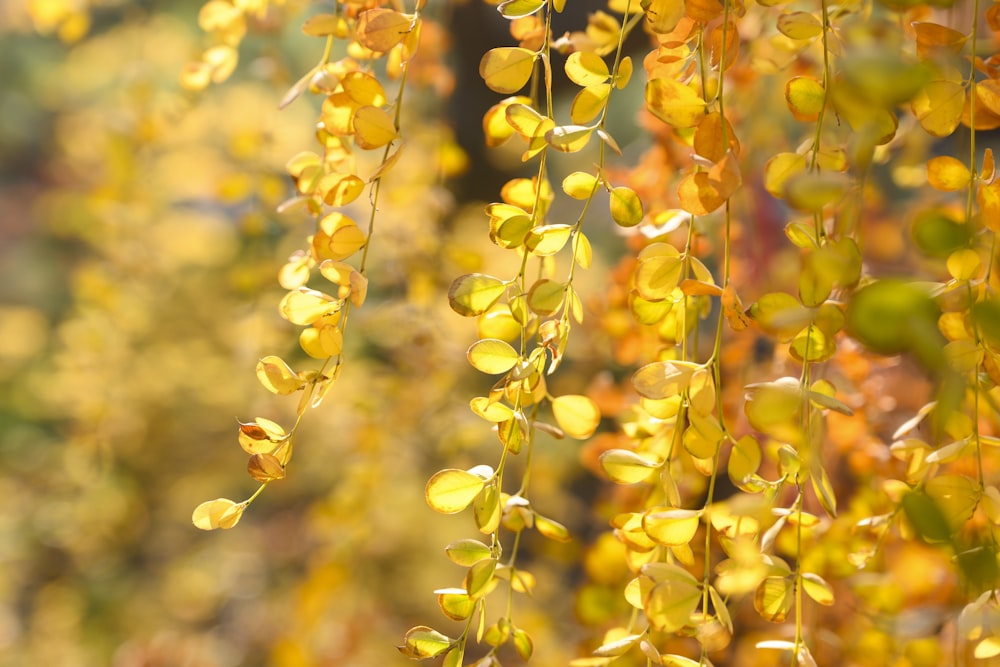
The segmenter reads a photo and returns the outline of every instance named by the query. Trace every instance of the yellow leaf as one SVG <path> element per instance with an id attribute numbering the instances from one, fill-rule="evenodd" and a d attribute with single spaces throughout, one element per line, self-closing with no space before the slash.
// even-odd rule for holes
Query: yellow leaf
<path id="1" fill-rule="evenodd" d="M 642 525 L 647 534 L 657 543 L 670 546 L 687 545 L 694 537 L 700 524 L 701 510 L 676 509 L 647 511 L 643 516 Z"/>
<path id="2" fill-rule="evenodd" d="M 941 80 L 928 82 L 911 100 L 911 109 L 923 128 L 932 135 L 938 137 L 945 137 L 951 135 L 960 123 L 966 100 L 966 88 L 958 82 Z"/>
<path id="3" fill-rule="evenodd" d="M 610 449 L 602 453 L 599 460 L 602 468 L 611 480 L 620 484 L 634 484 L 644 481 L 660 468 L 660 464 L 647 459 L 632 451 L 621 449 Z"/>
<path id="4" fill-rule="evenodd" d="M 632 227 L 639 224 L 644 216 L 642 203 L 635 191 L 625 186 L 620 186 L 612 189 L 610 193 L 610 210 L 612 218 L 617 224 L 623 227 Z"/>
<path id="5" fill-rule="evenodd" d="M 558 126 L 548 130 L 545 134 L 546 142 L 551 146 L 557 150 L 568 153 L 581 151 L 587 145 L 593 132 L 593 128 L 577 125 L 569 126 Z"/>
<path id="6" fill-rule="evenodd" d="M 702 595 L 697 579 L 678 566 L 661 563 L 651 563 L 642 567 L 643 574 L 652 578 L 655 583 L 643 599 L 643 608 L 652 627 L 662 632 L 675 632 L 689 624 L 691 615 L 701 600 Z M 650 565 L 665 566 L 653 569 Z"/>
<path id="7" fill-rule="evenodd" d="M 436 656 L 450 649 L 453 643 L 451 638 L 427 626 L 419 626 L 409 629 L 404 637 L 404 646 L 400 649 L 406 656 L 415 659 L 422 659 Z"/>
<path id="8" fill-rule="evenodd" d="M 952 277 L 957 280 L 971 280 L 978 274 L 982 264 L 979 254 L 975 251 L 968 248 L 957 250 L 950 254 L 947 260 L 947 268 Z"/>
<path id="9" fill-rule="evenodd" d="M 771 195 L 779 199 L 784 197 L 785 184 L 789 178 L 804 171 L 807 163 L 805 156 L 793 153 L 779 153 L 765 163 L 764 172 L 764 187 Z"/>
<path id="10" fill-rule="evenodd" d="M 728 475 L 735 486 L 742 489 L 746 488 L 746 483 L 758 470 L 762 461 L 762 455 L 760 445 L 753 436 L 745 435 L 734 444 L 728 462 Z"/>
<path id="11" fill-rule="evenodd" d="M 502 374 L 510 370 L 519 361 L 519 356 L 516 350 L 507 342 L 497 339 L 484 339 L 476 342 L 468 349 L 467 356 L 473 367 L 486 374 Z"/>
<path id="12" fill-rule="evenodd" d="M 300 287 L 287 293 L 279 304 L 279 313 L 291 323 L 301 326 L 309 325 L 325 315 L 336 312 L 340 310 L 340 302 L 332 299 L 327 295 L 316 290 Z"/>
<path id="13" fill-rule="evenodd" d="M 776 623 L 780 623 L 784 621 L 794 602 L 793 586 L 788 577 L 771 576 L 764 579 L 757 588 L 754 599 L 754 606 L 760 616 L 766 620 Z"/>
<path id="14" fill-rule="evenodd" d="M 535 13 L 545 5 L 546 0 L 506 0 L 497 6 L 499 13 L 507 19 L 515 19 L 529 16 Z"/>
<path id="15" fill-rule="evenodd" d="M 407 34 L 413 29 L 414 18 L 396 11 L 384 8 L 374 8 L 363 12 L 358 16 L 357 31 L 357 37 L 360 44 L 371 51 L 378 52 L 384 52 L 389 50 L 404 39 Z"/>
<path id="16" fill-rule="evenodd" d="M 633 71 L 633 63 L 630 56 L 625 56 L 619 64 L 618 72 L 615 78 L 614 83 L 615 87 L 620 90 L 625 88 L 630 81 Z"/>
<path id="17" fill-rule="evenodd" d="M 319 229 L 313 238 L 312 248 L 316 259 L 320 261 L 328 259 L 337 261 L 345 259 L 352 255 L 365 245 L 367 239 L 364 233 L 352 219 L 339 212 L 332 212 L 320 220 Z"/>
<path id="18" fill-rule="evenodd" d="M 802 578 L 803 589 L 813 600 L 822 605 L 827 606 L 833 605 L 834 601 L 834 595 L 832 587 L 819 575 L 812 573 L 803 573 Z"/>
<path id="19" fill-rule="evenodd" d="M 641 5 L 646 14 L 647 24 L 654 33 L 662 34 L 671 33 L 685 14 L 685 4 L 683 0 L 642 0 Z"/>
<path id="20" fill-rule="evenodd" d="M 285 476 L 285 471 L 279 459 L 271 454 L 267 453 L 258 453 L 251 456 L 247 466 L 248 472 L 253 479 L 260 482 L 268 482 L 283 479 Z"/>
<path id="21" fill-rule="evenodd" d="M 598 427 L 601 417 L 600 411 L 596 403 L 587 396 L 579 395 L 564 395 L 552 399 L 552 410 L 558 425 L 569 436 L 578 439 L 588 439 Z"/>
<path id="22" fill-rule="evenodd" d="M 364 106 L 356 109 L 353 120 L 353 124 L 357 145 L 363 149 L 372 149 L 384 146 L 394 140 L 397 136 L 397 131 L 392 116 L 382 109 L 374 106 Z"/>
<path id="23" fill-rule="evenodd" d="M 487 52 L 481 60 L 479 71 L 481 76 L 489 88 L 497 92 L 507 94 L 514 93 L 523 88 L 530 78 L 534 67 L 534 61 L 537 56 L 535 52 L 519 47 L 498 47 Z"/>
<path id="24" fill-rule="evenodd" d="M 778 30 L 786 36 L 794 40 L 805 40 L 814 38 L 822 34 L 823 28 L 821 21 L 812 13 L 800 11 L 796 11 L 782 14 L 778 17 L 777 24 Z"/>
<path id="25" fill-rule="evenodd" d="M 548 316 L 557 312 L 564 302 L 566 291 L 566 284 L 543 278 L 535 282 L 530 289 L 527 296 L 527 302 L 532 311 L 539 315 Z"/>
<path id="26" fill-rule="evenodd" d="M 194 511 L 192 515 L 192 522 L 198 528 L 203 530 L 226 529 L 234 527 L 239 521 L 245 508 L 244 504 L 238 504 L 231 500 L 223 498 L 219 498 L 214 500 L 201 503 Z"/>
<path id="27" fill-rule="evenodd" d="M 316 185 L 316 191 L 324 202 L 329 205 L 338 207 L 343 206 L 355 200 L 364 191 L 364 182 L 354 174 L 330 173 L 322 177 Z"/>
<path id="28" fill-rule="evenodd" d="M 562 524 L 546 517 L 535 514 L 534 528 L 541 534 L 549 539 L 560 542 L 568 542 L 572 540 L 569 530 Z"/>
<path id="29" fill-rule="evenodd" d="M 796 120 L 807 122 L 812 122 L 816 121 L 825 104 L 825 91 L 821 83 L 813 77 L 805 76 L 797 76 L 787 82 L 785 90 L 785 97 L 789 108 Z"/>
<path id="30" fill-rule="evenodd" d="M 359 71 L 355 71 L 346 73 L 341 80 L 342 87 L 353 107 L 370 106 L 382 107 L 386 104 L 387 100 L 383 87 L 376 77 L 370 74 Z"/>
<path id="31" fill-rule="evenodd" d="M 508 285 L 499 279 L 485 274 L 475 273 L 462 276 L 454 281 L 449 291 L 448 297 L 451 308 L 457 313 L 466 317 L 479 315 L 484 313 L 492 307 L 506 291 Z"/>
<path id="32" fill-rule="evenodd" d="M 610 78 L 610 72 L 603 58 L 592 52 L 584 51 L 575 51 L 568 56 L 565 65 L 565 71 L 569 79 L 578 85 L 584 87 L 606 83 Z"/>
<path id="33" fill-rule="evenodd" d="M 784 183 L 784 199 L 792 206 L 800 210 L 816 213 L 820 212 L 824 207 L 839 200 L 845 195 L 850 184 L 850 179 L 844 174 L 835 172 L 802 171 L 789 176 Z"/>
<path id="34" fill-rule="evenodd" d="M 579 124 L 588 123 L 598 116 L 604 108 L 610 94 L 611 84 L 602 83 L 586 87 L 579 91 L 573 100 L 570 110 L 570 117 L 573 122 Z"/>
<path id="35" fill-rule="evenodd" d="M 264 387 L 273 393 L 283 395 L 291 394 L 300 389 L 305 384 L 292 369 L 279 357 L 271 355 L 259 360 L 256 367 L 256 373 L 259 380 Z"/>
<path id="36" fill-rule="evenodd" d="M 585 200 L 591 197 L 598 186 L 598 180 L 596 176 L 586 172 L 576 171 L 571 173 L 562 180 L 562 190 L 569 196 L 575 199 L 581 200 Z"/>
<path id="37" fill-rule="evenodd" d="M 549 224 L 532 229 L 525 240 L 525 245 L 531 253 L 537 256 L 548 256 L 556 253 L 563 248 L 568 241 L 574 227 L 566 224 Z"/>
<path id="38" fill-rule="evenodd" d="M 325 37 L 331 35 L 337 36 L 342 38 L 346 36 L 347 32 L 347 23 L 344 17 L 331 14 L 318 14 L 308 18 L 302 26 L 302 32 L 307 35 L 315 37 Z M 218 4 L 229 4 L 228 2 L 222 3 Z"/>
<path id="39" fill-rule="evenodd" d="M 705 115 L 705 103 L 699 94 L 689 87 L 672 79 L 664 78 L 651 79 L 647 84 L 645 92 L 645 101 L 651 113 L 664 122 L 678 129 L 689 128 L 697 126 Z"/>
<path id="40" fill-rule="evenodd" d="M 966 165 L 956 158 L 949 156 L 938 156 L 929 160 L 927 164 L 928 183 L 936 189 L 943 191 L 955 191 L 967 188 L 971 180 L 971 173 Z"/>
<path id="41" fill-rule="evenodd" d="M 680 361 L 665 361 L 647 364 L 638 369 L 632 376 L 632 383 L 637 392 L 643 397 L 655 400 L 670 398 L 686 390 L 695 371 L 702 367 L 692 362 Z"/>
<path id="42" fill-rule="evenodd" d="M 454 469 L 445 469 L 434 474 L 426 484 L 425 495 L 428 505 L 436 511 L 445 514 L 452 514 L 462 511 L 473 502 L 485 486 L 485 480 L 480 476 L 464 470 Z"/>

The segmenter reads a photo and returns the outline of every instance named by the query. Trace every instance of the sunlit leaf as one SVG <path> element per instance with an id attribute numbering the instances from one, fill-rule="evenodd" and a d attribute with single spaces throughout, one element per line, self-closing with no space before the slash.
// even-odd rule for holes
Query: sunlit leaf
<path id="1" fill-rule="evenodd" d="M 607 65 L 604 59 L 592 52 L 582 51 L 577 51 L 570 54 L 565 63 L 565 70 L 567 77 L 577 85 L 585 87 L 607 82 L 611 75 Z"/>
<path id="2" fill-rule="evenodd" d="M 660 78 L 650 80 L 647 84 L 645 92 L 645 98 L 648 109 L 658 118 L 664 122 L 678 129 L 696 127 L 705 115 L 705 102 L 697 92 L 690 87 L 671 79 Z"/>
<path id="3" fill-rule="evenodd" d="M 590 173 L 579 171 L 575 171 L 566 176 L 563 180 L 562 185 L 563 191 L 569 196 L 575 199 L 584 200 L 590 198 L 598 185 L 597 177 Z"/>
<path id="4" fill-rule="evenodd" d="M 450 543 L 445 549 L 446 554 L 451 561 L 462 566 L 468 567 L 479 561 L 492 556 L 492 552 L 488 546 L 477 540 L 467 538 Z"/>
<path id="5" fill-rule="evenodd" d="M 788 577 L 771 576 L 764 579 L 757 588 L 754 599 L 754 606 L 760 616 L 766 620 L 775 623 L 780 623 L 784 621 L 794 602 L 794 592 L 792 583 Z"/>
<path id="6" fill-rule="evenodd" d="M 259 360 L 256 367 L 256 373 L 259 380 L 264 387 L 274 393 L 284 395 L 292 394 L 303 387 L 304 383 L 294 371 L 280 358 L 272 354 Z"/>
<path id="7" fill-rule="evenodd" d="M 701 591 L 698 582 L 688 572 L 677 566 L 671 566 L 666 563 L 656 563 L 651 565 L 664 566 L 651 570 L 648 565 L 643 568 L 642 572 L 653 579 L 654 585 L 644 597 L 643 606 L 651 626 L 662 632 L 674 632 L 689 624 L 691 614 L 701 600 Z"/>
<path id="8" fill-rule="evenodd" d="M 464 470 L 454 469 L 445 469 L 434 474 L 427 483 L 425 491 L 425 496 L 429 506 L 440 513 L 449 514 L 460 512 L 470 505 L 484 488 L 485 480 L 479 476 Z"/>
<path id="9" fill-rule="evenodd" d="M 495 580 L 495 575 L 498 563 L 497 559 L 491 557 L 477 562 L 470 566 L 464 581 L 465 589 L 470 597 L 474 599 L 483 595 L 488 592 L 488 588 Z"/>
<path id="10" fill-rule="evenodd" d="M 483 373 L 492 374 L 502 374 L 510 370 L 519 361 L 519 354 L 511 345 L 504 341 L 497 339 L 484 339 L 476 342 L 468 349 L 467 356 L 472 366 Z"/>
<path id="11" fill-rule="evenodd" d="M 558 150 L 564 152 L 576 152 L 581 150 L 588 144 L 594 128 L 578 125 L 554 127 L 546 132 L 545 138 L 549 145 Z"/>
<path id="12" fill-rule="evenodd" d="M 354 114 L 353 123 L 357 145 L 364 149 L 372 149 L 382 147 L 394 140 L 397 136 L 397 131 L 392 117 L 381 108 L 373 106 L 364 106 L 357 109 Z"/>
<path id="13" fill-rule="evenodd" d="M 530 50 L 518 47 L 497 47 L 487 52 L 481 60 L 479 71 L 481 76 L 489 88 L 499 93 L 510 94 L 519 91 L 528 81 L 533 71 L 536 54 Z"/>
<path id="14" fill-rule="evenodd" d="M 451 638 L 427 626 L 417 626 L 407 631 L 404 637 L 404 646 L 400 647 L 400 651 L 409 657 L 416 659 L 422 659 L 436 656 L 450 649 L 453 643 Z"/>
<path id="15" fill-rule="evenodd" d="M 645 12 L 648 27 L 655 33 L 663 34 L 671 32 L 685 15 L 685 3 L 681 0 L 641 0 L 640 5 Z"/>
<path id="16" fill-rule="evenodd" d="M 938 156 L 929 160 L 927 164 L 928 183 L 936 189 L 943 191 L 955 191 L 967 188 L 972 176 L 967 166 L 959 160 L 950 156 Z"/>
<path id="17" fill-rule="evenodd" d="M 696 533 L 700 522 L 701 510 L 670 509 L 646 512 L 643 517 L 642 527 L 650 537 L 658 543 L 670 546 L 688 544 Z"/>
<path id="18" fill-rule="evenodd" d="M 534 528 L 541 534 L 547 538 L 560 542 L 568 542 L 572 540 L 569 530 L 565 526 L 558 522 L 543 516 L 535 514 Z"/>
<path id="19" fill-rule="evenodd" d="M 937 307 L 926 293 L 917 286 L 897 280 L 882 280 L 866 286 L 857 291 L 847 307 L 847 329 L 850 334 L 872 350 L 882 354 L 895 354 L 917 347 L 922 348 L 937 344 L 938 340 L 935 336 L 938 313 Z"/>
<path id="20" fill-rule="evenodd" d="M 805 156 L 793 153 L 780 153 L 769 159 L 764 168 L 764 188 L 776 198 L 784 198 L 785 185 L 789 178 L 804 171 L 807 165 Z"/>
<path id="21" fill-rule="evenodd" d="M 407 34 L 413 28 L 414 18 L 388 8 L 374 8 L 363 12 L 359 15 L 357 25 L 357 39 L 366 48 L 376 52 L 385 52 L 402 41 Z"/>
<path id="22" fill-rule="evenodd" d="M 252 455 L 248 462 L 247 469 L 251 477 L 260 482 L 268 482 L 283 479 L 285 475 L 284 467 L 279 459 L 271 454 L 267 453 L 258 453 Z"/>
<path id="23" fill-rule="evenodd" d="M 648 478 L 653 471 L 659 468 L 660 464 L 649 460 L 630 450 L 610 449 L 601 454 L 600 463 L 603 470 L 614 482 L 621 484 L 634 484 L 643 481 Z"/>
<path id="24" fill-rule="evenodd" d="M 814 78 L 807 76 L 797 76 L 788 81 L 785 88 L 785 97 L 789 109 L 797 120 L 805 122 L 814 122 L 823 109 L 825 102 L 825 91 L 821 83 Z"/>
<path id="25" fill-rule="evenodd" d="M 624 186 L 620 186 L 612 189 L 610 193 L 610 210 L 612 218 L 618 225 L 625 227 L 633 227 L 641 222 L 643 215 L 642 202 L 634 190 Z"/>
<path id="26" fill-rule="evenodd" d="M 940 80 L 929 82 L 919 91 L 915 94 L 911 102 L 911 108 L 924 130 L 936 137 L 945 137 L 951 135 L 960 123 L 966 99 L 966 89 L 958 82 Z"/>
<path id="27" fill-rule="evenodd" d="M 219 498 L 214 500 L 201 503 L 195 509 L 192 515 L 192 522 L 198 528 L 204 530 L 227 529 L 234 527 L 239 521 L 246 506 L 224 498 Z"/>
<path id="28" fill-rule="evenodd" d="M 823 27 L 821 22 L 814 14 L 797 10 L 796 12 L 784 13 L 778 17 L 777 26 L 779 31 L 791 39 L 800 40 L 810 39 L 821 35 L 823 31 Z"/>
<path id="29" fill-rule="evenodd" d="M 546 0 L 505 0 L 498 5 L 497 9 L 504 18 L 513 19 L 522 18 L 534 14 L 546 4 Z"/>
<path id="30" fill-rule="evenodd" d="M 462 276 L 455 280 L 452 284 L 448 294 L 449 303 L 452 309 L 459 314 L 467 317 L 479 315 L 490 309 L 504 293 L 507 287 L 505 283 L 499 279 L 484 274 L 474 273 Z"/>
<path id="31" fill-rule="evenodd" d="M 568 436 L 579 439 L 585 439 L 590 437 L 599 425 L 601 417 L 600 411 L 596 403 L 591 398 L 581 395 L 563 395 L 552 399 L 552 411 L 559 426 Z"/>

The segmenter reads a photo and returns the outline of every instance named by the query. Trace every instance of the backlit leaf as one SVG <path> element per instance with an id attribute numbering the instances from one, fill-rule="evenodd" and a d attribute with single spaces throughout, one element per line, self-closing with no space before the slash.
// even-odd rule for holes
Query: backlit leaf
<path id="1" fill-rule="evenodd" d="M 470 539 L 463 539 L 450 543 L 445 549 L 446 554 L 451 561 L 462 566 L 468 567 L 483 559 L 492 557 L 492 553 L 489 547 L 478 540 Z"/>
<path id="2" fill-rule="evenodd" d="M 821 22 L 814 14 L 797 10 L 796 12 L 784 13 L 778 17 L 777 26 L 779 31 L 791 39 L 800 40 L 810 39 L 821 35 L 823 31 L 823 27 Z"/>
<path id="3" fill-rule="evenodd" d="M 646 87 L 645 94 L 646 104 L 651 113 L 664 122 L 678 129 L 695 127 L 699 124 L 705 114 L 705 103 L 701 96 L 690 87 L 671 79 L 663 78 L 649 80 Z"/>
<path id="4" fill-rule="evenodd" d="M 915 347 L 937 345 L 936 328 L 938 309 L 925 291 L 914 285 L 896 280 L 883 280 L 868 285 L 855 292 L 854 297 L 849 303 L 847 311 L 847 328 L 849 333 L 867 347 L 881 354 L 896 354 Z"/>
<path id="5" fill-rule="evenodd" d="M 766 620 L 776 623 L 780 623 L 784 621 L 794 602 L 794 592 L 792 583 L 788 577 L 771 576 L 764 579 L 757 588 L 754 599 L 754 606 L 760 616 Z"/>
<path id="6" fill-rule="evenodd" d="M 601 113 L 605 106 L 611 91 L 611 84 L 601 83 L 588 86 L 579 91 L 574 98 L 570 108 L 570 117 L 573 122 L 579 124 L 589 123 Z"/>
<path id="7" fill-rule="evenodd" d="M 787 82 L 785 90 L 785 96 L 789 109 L 797 120 L 805 122 L 814 122 L 823 109 L 825 102 L 825 91 L 820 82 L 814 78 L 807 76 L 797 76 Z"/>
<path id="8" fill-rule="evenodd" d="M 397 131 L 392 117 L 381 108 L 373 106 L 362 106 L 355 111 L 353 122 L 357 145 L 364 149 L 372 149 L 382 147 L 394 140 L 397 136 Z"/>
<path id="9" fill-rule="evenodd" d="M 404 646 L 399 649 L 409 657 L 416 659 L 422 659 L 436 656 L 450 649 L 453 643 L 451 638 L 427 626 L 419 626 L 409 629 L 404 637 Z"/>
<path id="10" fill-rule="evenodd" d="M 611 75 L 606 63 L 603 58 L 592 52 L 586 51 L 577 51 L 570 54 L 566 61 L 565 70 L 568 78 L 576 84 L 585 87 L 607 82 Z"/>
<path id="11" fill-rule="evenodd" d="M 642 524 L 645 531 L 652 539 L 661 544 L 672 546 L 688 544 L 696 533 L 700 523 L 701 511 L 697 510 L 675 509 L 651 511 L 644 513 Z"/>
<path id="12" fill-rule="evenodd" d="M 600 411 L 596 403 L 591 398 L 581 395 L 563 395 L 552 399 L 552 410 L 558 425 L 569 436 L 578 439 L 585 439 L 590 437 L 599 425 L 601 417 Z"/>
<path id="13" fill-rule="evenodd" d="M 630 450 L 612 449 L 601 453 L 600 462 L 602 468 L 609 478 L 620 484 L 634 484 L 646 480 L 654 470 L 659 468 L 660 464 L 649 460 Z"/>
<path id="14" fill-rule="evenodd" d="M 665 632 L 674 632 L 689 624 L 691 614 L 701 600 L 701 591 L 697 581 L 687 572 L 676 566 L 671 566 L 669 571 L 661 570 L 654 578 L 655 584 L 645 596 L 643 606 L 650 624 L 655 629 Z M 668 565 L 665 563 L 656 563 L 656 565 Z M 642 569 L 645 573 L 647 565 Z"/>
<path id="15" fill-rule="evenodd" d="M 911 108 L 924 130 L 936 137 L 946 137 L 953 133 L 961 120 L 962 114 L 966 99 L 966 89 L 958 82 L 940 80 L 927 83 L 921 90 L 916 93 L 911 101 Z"/>
<path id="16" fill-rule="evenodd" d="M 547 0 L 506 0 L 498 5 L 497 9 L 501 15 L 508 19 L 514 19 L 521 18 L 532 15 L 542 8 L 545 4 Z"/>
<path id="17" fill-rule="evenodd" d="M 291 394 L 303 387 L 304 383 L 292 369 L 280 358 L 272 354 L 259 360 L 256 367 L 256 373 L 259 380 L 264 387 L 273 393 L 283 395 Z"/>
<path id="18" fill-rule="evenodd" d="M 443 614 L 452 620 L 463 620 L 468 618 L 475 610 L 476 602 L 470 598 L 464 589 L 447 589 L 443 590 L 435 591 L 438 596 L 438 602 Z"/>
<path id="19" fill-rule="evenodd" d="M 590 173 L 579 171 L 575 171 L 566 176 L 563 180 L 562 185 L 563 191 L 569 196 L 575 199 L 582 200 L 588 199 L 593 193 L 598 185 L 597 177 Z"/>
<path id="20" fill-rule="evenodd" d="M 506 291 L 507 285 L 498 278 L 478 273 L 463 275 L 454 281 L 449 291 L 448 297 L 451 308 L 457 313 L 466 317 L 480 315 L 490 309 Z"/>
<path id="21" fill-rule="evenodd" d="M 546 132 L 545 138 L 549 145 L 562 152 L 576 152 L 581 150 L 588 144 L 594 128 L 576 125 L 554 127 Z"/>
<path id="22" fill-rule="evenodd" d="M 642 0 L 640 4 L 646 15 L 647 25 L 654 33 L 663 34 L 669 33 L 674 30 L 678 23 L 685 16 L 685 3 L 681 0 Z"/>
<path id="23" fill-rule="evenodd" d="M 632 227 L 640 223 L 644 214 L 641 200 L 633 190 L 623 185 L 612 189 L 610 193 L 610 210 L 612 218 L 618 225 L 625 227 Z"/>
<path id="24" fill-rule="evenodd" d="M 479 71 L 481 76 L 489 88 L 499 93 L 510 94 L 519 91 L 529 80 L 533 71 L 536 54 L 528 49 L 517 47 L 497 47 L 487 52 L 481 60 Z"/>
<path id="25" fill-rule="evenodd" d="M 803 172 L 807 164 L 805 156 L 793 153 L 779 153 L 767 161 L 764 170 L 764 187 L 773 197 L 783 198 L 785 194 L 785 185 L 789 178 Z"/>
<path id="26" fill-rule="evenodd" d="M 271 454 L 267 453 L 256 453 L 249 458 L 247 469 L 251 477 L 260 482 L 268 482 L 283 479 L 285 476 L 285 471 L 279 459 Z"/>
<path id="27" fill-rule="evenodd" d="M 962 161 L 950 156 L 938 156 L 929 160 L 927 164 L 928 183 L 937 190 L 946 191 L 955 191 L 967 188 L 971 180 L 971 173 L 966 165 Z"/>
<path id="28" fill-rule="evenodd" d="M 484 488 L 485 482 L 483 478 L 467 471 L 456 469 L 445 469 L 434 474 L 427 483 L 425 491 L 425 496 L 429 506 L 437 512 L 448 514 L 460 512 L 470 505 Z"/>
<path id="29" fill-rule="evenodd" d="M 467 356 L 473 367 L 486 374 L 502 374 L 510 370 L 519 361 L 519 353 L 508 343 L 498 339 L 484 339 L 476 342 L 468 349 Z"/>
<path id="30" fill-rule="evenodd" d="M 727 469 L 731 481 L 739 488 L 744 488 L 748 479 L 755 474 L 760 467 L 762 460 L 761 446 L 753 436 L 745 435 L 734 444 L 729 457 Z"/>
<path id="31" fill-rule="evenodd" d="M 404 39 L 407 34 L 413 27 L 414 19 L 399 12 L 385 8 L 374 8 L 363 12 L 358 16 L 357 33 L 358 41 L 366 48 L 375 52 L 384 52 L 389 50 Z"/>
<path id="32" fill-rule="evenodd" d="M 558 522 L 543 516 L 535 514 L 534 528 L 541 534 L 549 539 L 560 542 L 568 542 L 572 540 L 569 530 L 565 526 Z"/>
<path id="33" fill-rule="evenodd" d="M 244 504 L 238 504 L 231 500 L 223 498 L 219 498 L 214 500 L 201 503 L 193 510 L 192 521 L 195 526 L 202 530 L 228 529 L 234 527 L 239 521 L 245 508 Z"/>

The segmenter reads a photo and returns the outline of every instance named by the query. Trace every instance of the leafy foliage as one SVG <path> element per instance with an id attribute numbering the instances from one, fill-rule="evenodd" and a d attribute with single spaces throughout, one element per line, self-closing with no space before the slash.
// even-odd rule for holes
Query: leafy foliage
<path id="1" fill-rule="evenodd" d="M 51 127 L 34 130 L 51 150 L 34 156 L 47 180 L 40 194 L 5 168 L 13 202 L 28 192 L 40 231 L 3 254 L 10 263 L 33 245 L 74 262 L 51 303 L 39 308 L 26 276 L 47 275 L 44 260 L 14 262 L 0 326 L 12 465 L 0 482 L 22 506 L 7 527 L 17 565 L 51 551 L 72 565 L 58 575 L 35 558 L 0 617 L 29 606 L 34 616 L 11 632 L 12 663 L 74 664 L 114 653 L 123 664 L 192 660 L 278 664 L 382 664 L 393 641 L 404 657 L 487 667 L 518 661 L 571 665 L 966 664 L 1000 655 L 998 603 L 1000 310 L 995 273 L 1000 207 L 991 132 L 1000 126 L 997 5 L 935 3 L 613 0 L 590 14 L 563 0 L 507 0 L 476 15 L 478 26 L 503 25 L 511 39 L 475 45 L 476 86 L 455 87 L 450 62 L 464 8 L 340 0 L 300 18 L 298 4 L 212 0 L 190 13 L 203 35 L 164 13 L 134 18 L 84 3 L 32 2 L 11 15 L 11 39 L 40 50 L 50 32 L 73 50 L 51 69 L 23 70 L 51 114 Z M 469 164 L 442 121 L 441 97 L 454 93 L 462 122 L 484 98 L 481 141 L 501 163 L 517 164 L 488 204 L 455 201 L 442 185 L 467 167 L 480 176 L 489 165 Z M 219 415 L 242 414 L 233 434 L 256 488 L 242 502 L 212 497 L 229 485 Z M 165 575 L 164 599 L 126 594 L 150 584 L 134 571 L 115 589 L 100 566 L 108 573 L 135 559 Z M 171 538 L 161 567 L 155 530 L 191 509 L 195 528 L 235 530 L 213 541 L 193 530 Z M 100 607 L 110 631 L 94 643 L 83 610 Z M 134 71 L 113 62 L 137 46 L 143 65 Z M 262 507 L 246 512 L 266 487 L 287 477 Z M 31 142 L 4 133 L 0 139 L 28 155 Z M 252 367 L 265 392 L 244 391 Z M 233 553 L 254 554 L 247 577 Z M 129 620 L 159 618 L 161 632 Z"/>

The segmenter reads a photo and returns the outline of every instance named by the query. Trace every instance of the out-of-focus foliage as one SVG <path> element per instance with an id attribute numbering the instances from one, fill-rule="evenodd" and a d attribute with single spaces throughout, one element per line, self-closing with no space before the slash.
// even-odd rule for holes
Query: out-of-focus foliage
<path id="1" fill-rule="evenodd" d="M 961 665 L 999 656 L 1000 317 L 994 268 L 1000 208 L 991 133 L 1000 126 L 999 5 L 872 1 L 615 0 L 585 4 L 562 0 L 450 3 L 251 1 L 159 4 L 33 0 L 0 6 L 0 278 L 0 665 L 383 665 L 430 657 L 450 667 L 514 665 Z M 490 203 L 463 200 L 453 177 L 490 183 L 506 171 Z"/>

